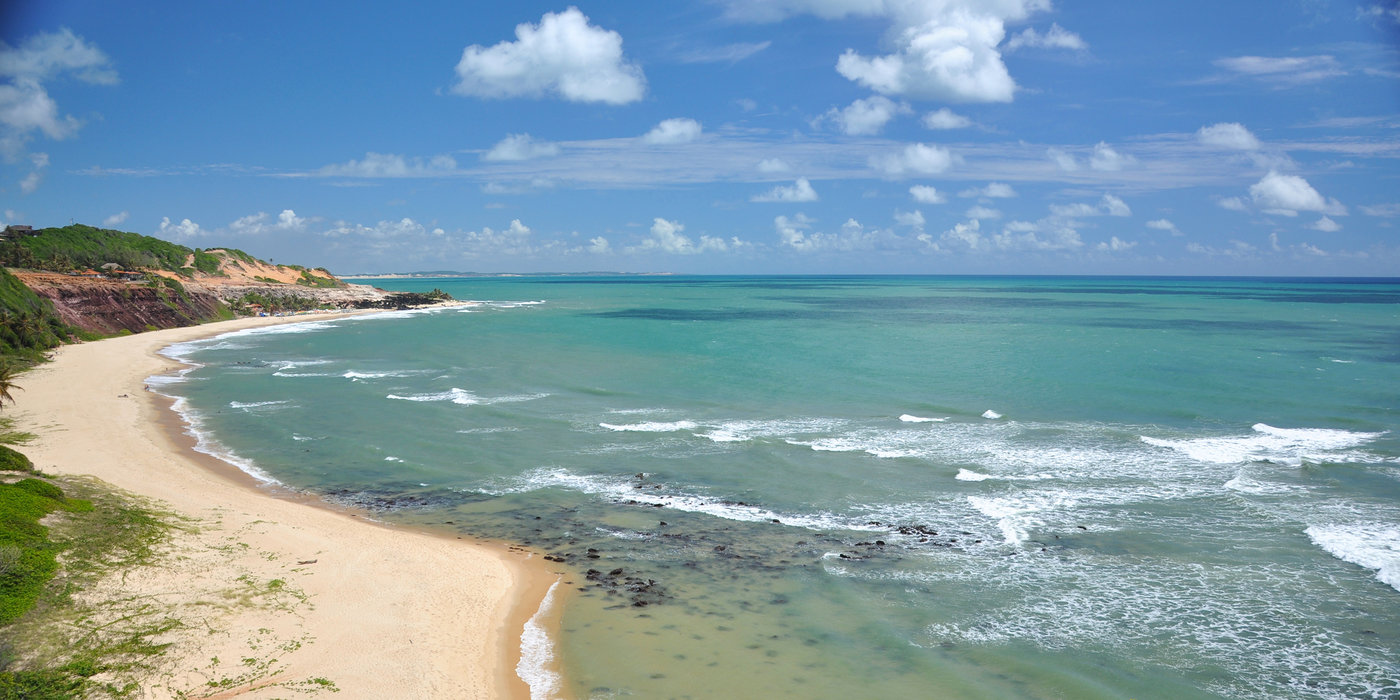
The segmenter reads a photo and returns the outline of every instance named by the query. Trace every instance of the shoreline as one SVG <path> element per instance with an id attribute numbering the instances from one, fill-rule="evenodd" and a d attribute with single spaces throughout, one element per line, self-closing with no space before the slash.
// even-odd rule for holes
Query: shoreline
<path id="1" fill-rule="evenodd" d="M 175 513 L 185 525 L 172 531 L 168 566 L 122 578 L 108 594 L 149 597 L 200 619 L 161 641 L 174 643 L 143 698 L 207 691 L 210 697 L 267 697 L 288 692 L 286 683 L 331 682 L 350 697 L 427 697 L 530 698 L 531 688 L 515 673 L 521 657 L 521 635 L 558 576 L 519 548 L 423 529 L 388 525 L 307 494 L 264 483 L 230 463 L 195 450 L 196 440 L 168 397 L 146 390 L 146 379 L 189 366 L 159 353 L 167 346 L 254 327 L 343 318 L 363 311 L 283 317 L 258 317 L 138 334 L 58 348 L 52 361 L 22 374 L 20 401 L 12 410 L 19 424 L 39 437 L 23 450 L 41 471 L 59 475 L 90 475 Z M 246 681 L 249 650 L 271 645 L 283 649 L 258 676 Z M 226 605 L 217 601 L 237 596 L 245 605 Z"/>

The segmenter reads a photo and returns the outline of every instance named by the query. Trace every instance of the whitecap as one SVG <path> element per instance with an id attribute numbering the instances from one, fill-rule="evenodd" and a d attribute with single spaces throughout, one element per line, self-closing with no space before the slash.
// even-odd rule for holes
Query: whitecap
<path id="1" fill-rule="evenodd" d="M 246 410 L 275 406 L 286 405 L 290 403 L 288 400 L 271 400 L 273 401 L 251 402 L 244 402 L 232 401 L 228 404 L 230 408 L 237 409 Z"/>
<path id="2" fill-rule="evenodd" d="M 468 391 L 455 387 L 446 392 L 439 392 L 409 395 L 388 394 L 387 399 L 412 401 L 417 402 L 436 402 L 449 401 L 455 404 L 464 405 L 476 405 L 482 403 L 482 399 Z"/>
<path id="3" fill-rule="evenodd" d="M 1375 571 L 1377 579 L 1400 592 L 1400 528 L 1393 524 L 1375 523 L 1354 523 L 1346 525 L 1311 525 L 1305 531 L 1313 543 L 1338 559 Z"/>
<path id="4" fill-rule="evenodd" d="M 1366 444 L 1385 434 L 1384 432 L 1357 432 L 1335 429 L 1303 428 L 1279 428 L 1262 423 L 1252 425 L 1253 435 L 1212 437 L 1175 440 L 1140 436 L 1141 441 L 1150 445 L 1174 450 L 1198 461 L 1217 464 L 1231 464 L 1245 462 L 1270 462 L 1298 466 L 1305 461 L 1353 462 L 1380 458 L 1365 454 L 1347 451 Z"/>
<path id="5" fill-rule="evenodd" d="M 904 414 L 898 417 L 901 422 L 916 423 L 924 423 L 945 422 L 949 419 L 945 417 L 938 418 L 928 417 L 921 417 L 908 414 Z"/>
<path id="6" fill-rule="evenodd" d="M 405 461 L 400 458 L 392 456 L 385 456 L 384 461 L 390 462 L 401 463 Z"/>
<path id="7" fill-rule="evenodd" d="M 993 420 L 1003 418 L 1002 414 L 999 413 L 988 408 L 982 415 L 983 418 Z"/>
<path id="8" fill-rule="evenodd" d="M 630 424 L 621 424 L 599 423 L 599 427 L 618 432 L 647 432 L 651 433 L 668 432 L 673 432 L 685 430 L 694 430 L 699 427 L 696 422 L 685 420 L 669 422 L 646 422 Z"/>

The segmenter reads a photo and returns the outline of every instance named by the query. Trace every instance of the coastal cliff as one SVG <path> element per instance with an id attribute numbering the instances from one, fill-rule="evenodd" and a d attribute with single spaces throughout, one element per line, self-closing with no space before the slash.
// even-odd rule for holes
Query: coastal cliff
<path id="1" fill-rule="evenodd" d="M 0 248 L 0 260 L 20 283 L 46 302 L 43 312 L 79 335 L 105 335 L 189 326 L 238 316 L 318 309 L 341 309 L 383 305 L 390 294 L 370 286 L 347 284 L 322 268 L 271 264 L 234 248 L 193 249 L 139 234 L 75 225 L 59 228 L 6 230 Z"/>

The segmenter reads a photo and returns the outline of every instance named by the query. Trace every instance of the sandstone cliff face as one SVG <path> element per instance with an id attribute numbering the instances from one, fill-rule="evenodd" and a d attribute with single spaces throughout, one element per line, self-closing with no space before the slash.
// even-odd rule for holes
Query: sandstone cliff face
<path id="1" fill-rule="evenodd" d="M 232 316 L 218 297 L 201 289 L 186 288 L 183 296 L 170 289 L 159 289 L 141 284 L 110 280 L 90 280 L 55 274 L 15 271 L 16 275 L 35 293 L 52 301 L 56 312 L 65 323 L 87 331 L 108 335 L 125 330 L 133 332 L 187 326 Z"/>
<path id="2" fill-rule="evenodd" d="M 270 297 L 294 296 L 340 307 L 353 307 L 358 301 L 382 299 L 388 293 L 365 285 L 350 285 L 325 289 L 304 287 L 291 284 L 262 284 L 220 279 L 218 284 L 202 284 L 196 281 L 183 281 L 183 293 L 168 287 L 156 288 L 145 283 L 105 279 L 89 279 L 54 273 L 13 270 L 14 274 L 35 293 L 52 301 L 56 312 L 65 323 L 84 330 L 105 335 L 115 334 L 124 330 L 132 332 L 188 326 L 234 316 L 225 303 L 251 292 Z"/>

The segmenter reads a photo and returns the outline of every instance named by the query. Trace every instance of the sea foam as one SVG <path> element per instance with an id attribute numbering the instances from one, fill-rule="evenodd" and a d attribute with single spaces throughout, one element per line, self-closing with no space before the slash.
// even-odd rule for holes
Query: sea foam
<path id="1" fill-rule="evenodd" d="M 1400 528 L 1393 524 L 1368 523 L 1345 525 L 1315 525 L 1307 528 L 1306 533 L 1312 542 L 1337 558 L 1362 567 L 1376 571 L 1376 578 L 1400 592 Z"/>
<path id="2" fill-rule="evenodd" d="M 517 676 L 523 680 L 530 689 L 531 700 L 547 700 L 556 697 L 561 688 L 562 680 L 560 674 L 550 668 L 554 658 L 553 645 L 542 622 L 553 606 L 555 592 L 560 583 L 557 579 L 550 587 L 537 611 L 525 624 L 521 635 L 520 650 L 520 658 L 515 669 Z"/>
<path id="3" fill-rule="evenodd" d="M 1252 426 L 1253 435 L 1225 436 L 1174 440 L 1140 436 L 1141 441 L 1149 445 L 1171 449 L 1198 461 L 1216 464 L 1232 464 L 1246 462 L 1267 462 L 1299 466 L 1304 462 L 1354 462 L 1374 459 L 1370 455 L 1349 451 L 1381 437 L 1385 432 L 1357 432 L 1335 429 L 1301 428 L 1287 429 L 1259 423 Z"/>

